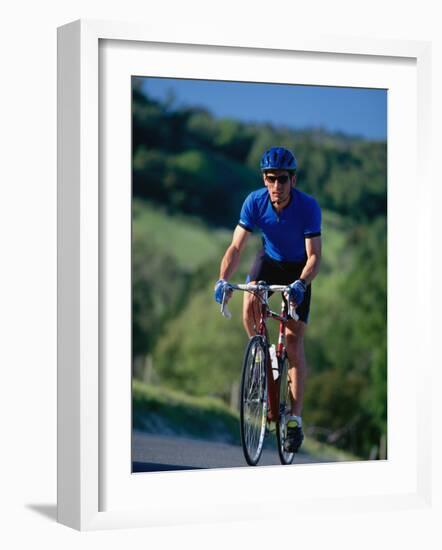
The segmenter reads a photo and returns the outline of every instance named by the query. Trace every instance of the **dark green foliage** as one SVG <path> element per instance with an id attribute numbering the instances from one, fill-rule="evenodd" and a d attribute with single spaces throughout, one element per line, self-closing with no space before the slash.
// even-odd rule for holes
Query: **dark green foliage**
<path id="1" fill-rule="evenodd" d="M 150 150 L 144 146 L 140 146 L 134 156 L 133 190 L 134 196 L 153 200 L 166 206 L 170 213 L 180 212 L 198 216 L 213 225 L 232 226 L 237 220 L 244 196 L 256 186 L 256 177 L 253 172 L 233 159 L 228 161 L 219 153 L 195 149 L 191 149 L 175 154 L 155 149 Z"/>
<path id="2" fill-rule="evenodd" d="M 379 432 L 369 411 L 364 406 L 364 395 L 367 390 L 367 378 L 357 371 L 350 371 L 335 367 L 311 377 L 306 389 L 306 412 L 304 416 L 307 426 L 311 426 L 309 433 L 320 441 L 356 451 L 360 456 L 368 457 L 374 443 L 379 443 Z"/>
<path id="3" fill-rule="evenodd" d="M 304 413 L 307 430 L 319 440 L 345 449 L 365 458 L 373 455 L 387 429 L 387 374 L 386 287 L 387 267 L 386 186 L 386 144 L 317 130 L 297 132 L 290 129 L 214 118 L 209 112 L 198 108 L 173 108 L 173 101 L 162 103 L 146 97 L 135 86 L 133 94 L 133 191 L 134 195 L 133 238 L 133 355 L 152 355 L 156 378 L 163 386 L 195 396 L 212 396 L 234 406 L 246 338 L 241 321 L 242 295 L 235 293 L 230 305 L 235 317 L 230 321 L 222 318 L 213 299 L 213 285 L 218 277 L 220 261 L 237 221 L 241 204 L 247 194 L 263 184 L 258 168 L 263 150 L 275 144 L 294 149 L 299 164 L 298 187 L 317 198 L 323 210 L 323 257 L 321 271 L 313 286 L 313 299 L 306 341 L 309 375 L 306 391 Z M 246 249 L 234 280 L 243 281 L 259 245 L 259 239 L 254 237 Z M 273 309 L 279 309 L 279 298 L 273 297 Z M 270 326 L 273 338 L 277 330 L 276 323 Z"/>

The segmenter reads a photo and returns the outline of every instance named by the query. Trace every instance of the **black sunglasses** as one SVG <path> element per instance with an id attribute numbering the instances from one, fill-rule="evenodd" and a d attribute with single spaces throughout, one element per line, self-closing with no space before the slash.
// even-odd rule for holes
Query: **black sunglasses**
<path id="1" fill-rule="evenodd" d="M 290 176 L 286 175 L 272 176 L 266 175 L 266 180 L 271 183 L 276 183 L 274 182 L 279 181 L 280 184 L 286 184 L 288 181 Z"/>

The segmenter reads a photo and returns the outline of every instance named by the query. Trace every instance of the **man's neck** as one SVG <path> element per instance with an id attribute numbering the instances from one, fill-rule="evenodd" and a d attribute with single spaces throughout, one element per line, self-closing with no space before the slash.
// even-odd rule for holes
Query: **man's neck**
<path id="1" fill-rule="evenodd" d="M 291 191 L 287 199 L 283 202 L 278 204 L 276 201 L 272 203 L 273 208 L 279 213 L 286 207 L 288 206 L 291 200 L 292 196 L 292 192 Z"/>
<path id="2" fill-rule="evenodd" d="M 272 203 L 273 208 L 279 213 L 288 205 L 289 201 L 289 199 L 288 199 L 283 203 L 279 203 L 279 204 L 275 202 Z"/>

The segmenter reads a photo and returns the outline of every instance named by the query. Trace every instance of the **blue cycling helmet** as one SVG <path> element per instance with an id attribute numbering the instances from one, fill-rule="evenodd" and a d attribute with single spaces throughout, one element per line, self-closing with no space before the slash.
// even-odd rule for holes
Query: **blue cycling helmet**
<path id="1" fill-rule="evenodd" d="M 262 171 L 274 169 L 293 171 L 297 170 L 297 165 L 296 160 L 292 152 L 285 148 L 281 147 L 272 147 L 263 154 L 260 165 Z"/>

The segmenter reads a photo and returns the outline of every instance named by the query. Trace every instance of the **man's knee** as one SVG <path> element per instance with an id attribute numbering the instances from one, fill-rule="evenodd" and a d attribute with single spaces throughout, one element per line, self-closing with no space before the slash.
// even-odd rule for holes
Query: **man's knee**
<path id="1" fill-rule="evenodd" d="M 304 353 L 304 335 L 306 327 L 305 323 L 301 321 L 292 321 L 287 328 L 286 333 L 286 345 L 289 356 L 291 355 L 297 357 L 303 357 Z"/>
<path id="2" fill-rule="evenodd" d="M 251 317 L 251 305 L 249 300 L 247 296 L 245 295 L 244 297 L 242 314 L 243 320 L 244 323 L 248 323 Z"/>

